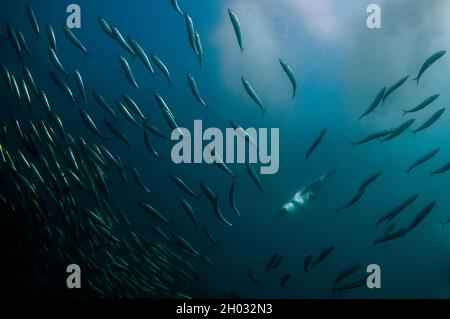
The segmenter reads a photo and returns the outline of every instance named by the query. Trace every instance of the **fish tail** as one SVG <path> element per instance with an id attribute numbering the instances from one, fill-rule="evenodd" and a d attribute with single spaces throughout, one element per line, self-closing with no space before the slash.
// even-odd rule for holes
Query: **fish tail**
<path id="1" fill-rule="evenodd" d="M 403 115 L 404 117 L 408 112 L 409 114 L 408 110 L 402 109 Z"/>
<path id="2" fill-rule="evenodd" d="M 429 172 L 429 179 L 431 179 L 431 177 L 435 174 L 433 172 Z"/>
<path id="3" fill-rule="evenodd" d="M 412 79 L 412 81 L 416 81 L 417 85 L 419 84 L 419 76 L 415 77 L 417 78 Z"/>

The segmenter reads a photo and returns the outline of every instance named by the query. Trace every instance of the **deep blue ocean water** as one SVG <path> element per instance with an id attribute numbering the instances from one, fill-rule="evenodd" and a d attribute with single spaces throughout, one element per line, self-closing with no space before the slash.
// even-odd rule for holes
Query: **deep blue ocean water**
<path id="1" fill-rule="evenodd" d="M 383 29 L 370 31 L 365 25 L 367 1 L 320 2 L 327 14 L 315 17 L 323 22 L 306 24 L 319 11 L 301 1 L 297 7 L 290 1 L 235 1 L 179 0 L 180 7 L 191 16 L 202 39 L 205 65 L 201 68 L 189 45 L 184 19 L 174 11 L 169 1 L 78 1 L 81 11 L 82 28 L 74 31 L 90 52 L 86 57 L 67 40 L 62 29 L 67 16 L 65 1 L 30 1 L 41 27 L 41 36 L 36 40 L 25 14 L 25 1 L 0 4 L 1 27 L 8 21 L 25 35 L 34 56 L 19 61 L 8 40 L 0 40 L 0 60 L 13 74 L 21 74 L 23 64 L 29 66 L 42 89 L 46 91 L 54 110 L 63 120 L 67 132 L 97 143 L 102 142 L 81 123 L 78 109 L 83 108 L 109 137 L 105 145 L 128 165 L 136 166 L 151 190 L 150 197 L 141 191 L 129 173 L 130 187 L 125 186 L 116 171 L 110 175 L 114 204 L 122 207 L 133 224 L 136 232 L 147 238 L 155 238 L 151 225 L 156 222 L 139 208 L 137 203 L 142 200 L 150 202 L 174 221 L 169 230 L 181 235 L 215 262 L 214 270 L 204 263 L 195 263 L 200 275 L 194 286 L 215 296 L 234 292 L 242 297 L 281 298 L 330 298 L 332 282 L 343 268 L 356 264 L 381 266 L 382 287 L 378 289 L 359 288 L 337 296 L 371 298 L 447 298 L 449 294 L 449 230 L 436 222 L 449 218 L 448 175 L 444 174 L 429 178 L 428 173 L 450 160 L 448 141 L 449 116 L 445 113 L 435 125 L 415 136 L 409 130 L 394 140 L 385 143 L 373 142 L 352 148 L 349 142 L 378 130 L 397 126 L 408 118 L 417 118 L 412 128 L 416 128 L 438 109 L 448 105 L 449 62 L 447 54 L 427 70 L 418 86 L 413 80 L 425 59 L 438 50 L 449 49 L 441 18 L 431 19 L 421 6 L 401 1 L 395 4 L 383 3 Z M 170 106 L 181 127 L 192 128 L 194 119 L 202 119 L 204 127 L 226 128 L 230 119 L 245 127 L 280 128 L 280 169 L 275 175 L 262 175 L 263 192 L 259 193 L 243 165 L 230 164 L 237 176 L 236 200 L 242 216 L 235 216 L 227 201 L 231 178 L 211 164 L 175 164 L 170 160 L 171 143 L 157 138 L 152 139 L 162 158 L 157 160 L 145 148 L 141 129 L 130 125 L 119 113 L 118 128 L 128 136 L 132 145 L 130 150 L 106 130 L 102 120 L 108 116 L 95 102 L 90 89 L 97 89 L 111 104 L 123 94 L 131 95 L 142 108 L 149 122 L 169 133 L 169 129 L 153 97 L 153 91 L 159 92 Z M 48 55 L 47 22 L 52 24 L 56 34 L 58 55 L 68 70 L 75 68 L 82 73 L 88 96 L 88 105 L 82 105 L 73 79 L 66 78 L 78 99 L 74 107 L 47 75 L 53 67 Z M 375 221 L 414 192 L 421 196 L 395 220 L 397 227 L 407 226 L 424 206 L 435 199 L 438 203 L 429 216 L 404 238 L 378 245 L 371 245 L 384 231 L 385 227 L 374 228 Z M 148 54 L 156 53 L 169 68 L 173 80 L 170 89 L 160 71 L 153 78 L 138 59 L 134 58 L 103 32 L 96 17 L 101 16 L 127 36 L 135 38 Z M 301 187 L 335 167 L 339 171 L 324 187 L 310 205 L 292 215 L 275 220 L 281 206 Z M 223 213 L 234 223 L 231 228 L 220 222 L 204 196 L 198 200 L 186 197 L 169 179 L 168 174 L 177 175 L 200 193 L 199 181 L 205 182 L 219 195 Z M 14 116 L 22 120 L 46 118 L 41 105 L 35 101 L 31 115 L 24 106 L 18 110 L 3 81 L 0 86 L 1 118 L 8 122 Z M 357 120 L 383 86 L 389 86 L 409 73 L 408 81 L 365 119 Z M 334 211 L 355 194 L 361 182 L 379 169 L 384 173 L 368 189 L 359 203 L 339 213 Z M 317 255 L 330 244 L 336 247 L 332 254 L 308 273 L 303 272 L 303 259 L 310 254 Z M 248 78 L 268 109 L 264 116 L 242 88 L 241 76 Z M 240 53 L 227 12 L 232 7 L 241 21 L 245 51 Z M 439 99 L 414 116 L 403 117 L 400 109 L 412 107 L 433 93 L 441 93 Z M 419 167 L 409 177 L 404 171 L 418 158 L 436 146 L 442 149 L 431 161 Z M 291 86 L 278 61 L 279 57 L 286 60 L 294 71 L 298 84 L 297 97 L 291 101 Z M 208 107 L 203 109 L 191 94 L 187 80 L 188 71 L 194 75 Z M 119 62 L 119 54 L 127 59 L 140 86 L 138 91 L 127 81 Z M 194 227 L 178 203 L 181 197 L 187 198 L 196 211 L 199 225 Z M 328 130 L 323 141 L 305 163 L 305 152 L 323 128 Z M 281 266 L 267 274 L 266 263 L 273 254 L 284 255 Z M 219 241 L 219 247 L 214 247 L 203 235 L 204 224 Z M 284 287 L 280 287 L 280 278 L 288 272 L 294 276 Z M 246 275 L 249 267 L 261 283 L 255 286 Z M 438 10 L 445 1 L 433 1 L 432 10 Z M 408 14 L 418 22 L 416 26 L 404 17 Z M 8 181 L 2 180 L 2 188 L 8 187 Z"/>

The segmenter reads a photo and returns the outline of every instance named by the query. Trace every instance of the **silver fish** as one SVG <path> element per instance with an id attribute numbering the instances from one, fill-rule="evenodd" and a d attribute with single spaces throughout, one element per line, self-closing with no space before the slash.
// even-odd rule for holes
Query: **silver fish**
<path id="1" fill-rule="evenodd" d="M 137 89 L 139 89 L 139 86 L 134 77 L 131 69 L 126 59 L 122 56 L 120 56 L 119 59 L 123 70 L 127 78 L 132 85 Z"/>
<path id="2" fill-rule="evenodd" d="M 296 95 L 297 88 L 297 84 L 294 73 L 293 72 L 291 68 L 286 62 L 281 59 L 279 59 L 279 63 L 280 63 L 284 71 L 288 77 L 291 83 L 293 91 L 292 95 L 292 99 L 294 99 Z"/>
<path id="3" fill-rule="evenodd" d="M 238 19 L 235 13 L 229 8 L 228 11 L 229 16 L 233 26 L 235 33 L 241 52 L 241 53 L 244 51 L 242 39 L 242 34 L 240 24 Z"/>
<path id="4" fill-rule="evenodd" d="M 248 94 L 252 99 L 260 108 L 262 110 L 263 114 L 266 112 L 265 108 L 259 97 L 250 84 L 249 81 L 243 77 L 241 78 L 242 82 L 242 83 L 245 89 Z"/>
<path id="5" fill-rule="evenodd" d="M 39 37 L 40 31 L 39 24 L 38 24 L 36 16 L 31 6 L 32 5 L 27 4 L 26 7 L 26 11 L 27 17 L 37 37 Z"/>
<path id="6" fill-rule="evenodd" d="M 52 62 L 57 69 L 61 72 L 66 75 L 68 75 L 67 71 L 65 69 L 59 59 L 57 55 L 56 54 L 55 50 L 53 48 L 49 47 L 49 55 Z"/>
<path id="7" fill-rule="evenodd" d="M 79 71 L 75 69 L 74 72 L 76 83 L 79 91 L 82 97 L 84 105 L 87 105 L 87 99 L 86 95 L 85 90 L 83 79 L 80 72 Z"/>
<path id="8" fill-rule="evenodd" d="M 171 87 L 171 78 L 170 73 L 168 69 L 164 63 L 163 63 L 159 57 L 152 53 L 151 58 L 154 63 L 162 73 L 163 73 L 167 80 L 169 84 L 169 87 Z"/>
<path id="9" fill-rule="evenodd" d="M 72 44 L 82 51 L 84 55 L 88 55 L 88 52 L 86 48 L 82 43 L 75 35 L 71 29 L 66 26 L 64 26 L 63 29 L 66 36 Z"/>

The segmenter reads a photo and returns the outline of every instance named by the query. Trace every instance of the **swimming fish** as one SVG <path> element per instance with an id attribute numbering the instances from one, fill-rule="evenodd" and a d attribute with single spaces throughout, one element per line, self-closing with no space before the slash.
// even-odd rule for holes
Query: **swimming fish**
<path id="1" fill-rule="evenodd" d="M 386 129 L 384 130 L 378 131 L 370 134 L 355 142 L 349 142 L 353 145 L 351 146 L 355 146 L 363 144 L 371 141 L 377 139 L 379 139 L 388 135 L 392 133 L 392 129 Z"/>
<path id="2" fill-rule="evenodd" d="M 113 119 L 114 120 L 116 120 L 117 116 L 116 114 L 109 104 L 104 98 L 97 90 L 93 89 L 92 90 L 92 94 L 93 94 L 96 101 Z"/>
<path id="3" fill-rule="evenodd" d="M 382 100 L 382 103 L 384 103 L 385 99 L 389 96 L 396 90 L 406 82 L 409 77 L 409 75 L 406 76 L 402 78 L 401 79 L 386 90 Z"/>
<path id="4" fill-rule="evenodd" d="M 119 56 L 119 59 L 123 70 L 127 78 L 132 85 L 137 89 L 139 89 L 139 86 L 135 79 L 131 69 L 129 65 L 127 60 L 122 56 Z"/>
<path id="5" fill-rule="evenodd" d="M 112 38 L 116 39 L 115 38 L 115 37 L 111 27 L 109 24 L 103 17 L 99 16 L 97 18 L 100 25 L 103 31 Z"/>
<path id="6" fill-rule="evenodd" d="M 439 168 L 433 171 L 429 172 L 429 177 L 430 177 L 434 175 L 443 173 L 449 170 L 450 170 L 450 162 L 448 162 Z"/>
<path id="7" fill-rule="evenodd" d="M 260 284 L 258 280 L 255 277 L 250 269 L 249 268 L 247 274 L 251 281 L 257 285 L 259 285 Z"/>
<path id="8" fill-rule="evenodd" d="M 196 55 L 198 55 L 197 49 L 195 41 L 195 30 L 194 25 L 192 19 L 189 15 L 188 13 L 184 13 L 186 27 L 188 35 L 189 42 L 192 50 L 193 50 Z"/>
<path id="9" fill-rule="evenodd" d="M 424 130 L 432 125 L 442 116 L 445 111 L 445 108 L 442 108 L 436 112 L 429 118 L 420 126 L 416 129 L 412 131 L 415 135 L 416 133 L 421 131 Z"/>
<path id="10" fill-rule="evenodd" d="M 76 101 L 72 91 L 68 85 L 60 78 L 58 74 L 52 71 L 50 71 L 50 76 L 51 78 L 58 87 L 68 96 L 71 101 L 72 105 L 75 104 Z"/>
<path id="11" fill-rule="evenodd" d="M 363 191 L 372 183 L 382 175 L 383 171 L 380 170 L 370 176 L 365 180 L 362 182 L 359 188 L 359 191 Z"/>
<path id="12" fill-rule="evenodd" d="M 409 230 L 408 228 L 403 228 L 396 231 L 386 234 L 379 238 L 374 241 L 373 244 L 376 244 L 385 242 L 400 238 L 405 236 Z"/>
<path id="13" fill-rule="evenodd" d="M 415 228 L 416 227 L 423 221 L 425 217 L 429 215 L 437 203 L 436 201 L 433 201 L 428 204 L 419 212 L 411 223 L 408 228 L 408 232 Z"/>
<path id="14" fill-rule="evenodd" d="M 219 220 L 223 222 L 225 224 L 231 227 L 232 225 L 232 223 L 227 220 L 222 213 L 219 206 L 219 196 L 217 196 L 215 197 L 214 206 L 214 211 Z"/>
<path id="15" fill-rule="evenodd" d="M 200 36 L 199 32 L 195 31 L 195 42 L 197 53 L 199 60 L 200 67 L 204 66 L 203 65 L 203 58 L 204 54 Z"/>
<path id="16" fill-rule="evenodd" d="M 255 92 L 253 88 L 248 81 L 243 77 L 241 77 L 242 83 L 247 93 L 252 99 L 260 108 L 262 110 L 263 114 L 266 112 L 265 108 L 256 92 Z"/>
<path id="17" fill-rule="evenodd" d="M 376 226 L 383 222 L 387 220 L 390 221 L 393 219 L 404 210 L 414 202 L 420 195 L 421 194 L 417 193 L 410 196 L 400 204 L 399 205 L 395 207 L 386 214 L 379 218 L 377 222 L 376 221 Z"/>
<path id="18" fill-rule="evenodd" d="M 164 75 L 168 82 L 170 88 L 171 86 L 171 78 L 170 73 L 167 67 L 162 61 L 159 57 L 152 53 L 151 58 L 153 62 Z"/>
<path id="19" fill-rule="evenodd" d="M 169 175 L 169 177 L 174 183 L 176 185 L 184 192 L 189 195 L 197 199 L 201 196 L 200 195 L 196 193 L 180 178 L 174 175 Z"/>
<path id="20" fill-rule="evenodd" d="M 232 23 L 237 40 L 242 54 L 243 50 L 244 51 L 242 39 L 242 34 L 240 24 L 238 19 L 235 13 L 229 8 L 228 11 L 229 16 Z"/>
<path id="21" fill-rule="evenodd" d="M 285 286 L 286 283 L 291 279 L 293 275 L 289 273 L 284 275 L 283 275 L 280 280 L 281 286 Z"/>
<path id="22" fill-rule="evenodd" d="M 136 40 L 132 38 L 128 38 L 128 41 L 144 65 L 150 72 L 154 77 L 155 73 L 155 72 L 153 67 L 147 55 L 143 49 L 140 45 Z"/>
<path id="23" fill-rule="evenodd" d="M 82 43 L 76 36 L 71 29 L 66 26 L 64 26 L 63 29 L 66 36 L 72 44 L 82 51 L 85 56 L 88 55 L 88 52 L 86 48 Z"/>
<path id="24" fill-rule="evenodd" d="M 204 107 L 207 107 L 207 105 L 201 96 L 196 82 L 194 77 L 193 77 L 191 73 L 188 73 L 188 82 L 193 95 L 194 95 L 195 99 Z"/>
<path id="25" fill-rule="evenodd" d="M 118 129 L 116 127 L 113 123 L 106 119 L 104 119 L 105 126 L 109 129 L 112 134 L 113 134 L 127 145 L 129 149 L 131 146 L 131 145 L 128 138 Z"/>
<path id="26" fill-rule="evenodd" d="M 340 282 L 346 278 L 347 278 L 358 271 L 362 268 L 362 265 L 358 264 L 349 267 L 343 270 L 337 277 L 334 281 L 333 284 L 334 287 Z"/>
<path id="27" fill-rule="evenodd" d="M 360 120 L 369 114 L 373 112 L 380 103 L 381 102 L 386 90 L 386 87 L 383 87 L 379 92 L 375 98 L 372 103 L 369 107 L 359 118 L 359 120 Z"/>
<path id="28" fill-rule="evenodd" d="M 355 195 L 344 204 L 340 207 L 336 209 L 336 212 L 339 212 L 354 205 L 354 204 L 358 203 L 365 191 L 365 189 L 359 191 L 357 191 L 359 192 Z"/>
<path id="29" fill-rule="evenodd" d="M 246 167 L 249 174 L 251 178 L 257 186 L 260 192 L 264 191 L 263 190 L 261 181 L 258 175 L 252 166 L 248 163 L 246 163 Z"/>
<path id="30" fill-rule="evenodd" d="M 52 62 L 57 69 L 58 70 L 62 73 L 66 75 L 68 74 L 67 72 L 61 63 L 53 48 L 49 48 L 49 55 Z"/>
<path id="31" fill-rule="evenodd" d="M 100 133 L 100 132 L 98 128 L 91 118 L 85 110 L 80 110 L 80 115 L 83 121 L 88 128 L 90 130 L 97 136 L 103 140 L 103 141 L 107 139 Z"/>
<path id="32" fill-rule="evenodd" d="M 309 157 L 315 149 L 316 149 L 323 139 L 327 130 L 326 128 L 324 129 L 323 129 L 313 142 L 309 148 L 306 154 L 305 159 L 307 162 Z"/>
<path id="33" fill-rule="evenodd" d="M 191 220 L 195 227 L 196 225 L 197 227 L 197 222 L 195 213 L 192 207 L 187 200 L 186 200 L 182 198 L 180 200 L 181 205 L 188 216 Z"/>
<path id="34" fill-rule="evenodd" d="M 27 4 L 26 7 L 26 11 L 27 17 L 33 29 L 33 30 L 37 37 L 39 37 L 40 31 L 39 24 L 38 24 L 36 16 L 30 4 Z"/>
<path id="35" fill-rule="evenodd" d="M 292 95 L 292 99 L 294 99 L 296 95 L 297 88 L 297 84 L 294 73 L 293 72 L 291 68 L 284 60 L 280 59 L 279 58 L 279 63 L 280 63 L 284 71 L 288 77 L 291 83 L 293 91 Z"/>
<path id="36" fill-rule="evenodd" d="M 414 123 L 415 119 L 409 119 L 396 128 L 393 128 L 391 133 L 381 140 L 381 142 L 384 142 L 393 139 L 398 136 L 402 134 L 405 131 Z"/>
<path id="37" fill-rule="evenodd" d="M 129 44 L 125 39 L 118 29 L 117 27 L 111 27 L 114 39 L 119 43 L 119 45 L 132 55 L 135 56 L 136 54 Z"/>
<path id="38" fill-rule="evenodd" d="M 423 109 L 430 104 L 440 96 L 440 94 L 435 94 L 431 96 L 430 96 L 420 103 L 415 107 L 411 109 L 407 110 L 403 110 L 404 115 L 408 113 L 413 113 Z"/>
<path id="39" fill-rule="evenodd" d="M 328 246 L 330 247 L 325 248 L 319 255 L 316 259 L 312 261 L 312 264 L 313 266 L 318 264 L 322 262 L 326 258 L 334 251 L 335 247 L 333 246 Z"/>
<path id="40" fill-rule="evenodd" d="M 53 49 L 56 53 L 57 51 L 57 47 L 56 38 L 52 25 L 51 25 L 47 23 L 47 33 L 49 41 L 49 47 Z"/>
<path id="41" fill-rule="evenodd" d="M 434 149 L 425 154 L 418 159 L 412 164 L 411 165 L 406 172 L 409 175 L 412 170 L 418 166 L 428 161 L 434 157 L 440 150 L 440 148 L 435 148 L 437 149 Z"/>
<path id="42" fill-rule="evenodd" d="M 235 199 L 235 195 L 236 179 L 233 179 L 232 184 L 230 188 L 229 195 L 229 202 L 231 207 L 235 213 L 239 216 L 240 216 L 240 213 L 238 208 L 237 207 Z"/>
<path id="43" fill-rule="evenodd" d="M 83 79 L 80 72 L 79 71 L 75 69 L 74 72 L 76 83 L 79 91 L 82 97 L 84 105 L 88 104 L 87 103 L 87 99 L 85 91 Z"/>
<path id="44" fill-rule="evenodd" d="M 176 12 L 182 16 L 184 16 L 184 14 L 180 8 L 177 0 L 171 0 L 171 3 Z"/>

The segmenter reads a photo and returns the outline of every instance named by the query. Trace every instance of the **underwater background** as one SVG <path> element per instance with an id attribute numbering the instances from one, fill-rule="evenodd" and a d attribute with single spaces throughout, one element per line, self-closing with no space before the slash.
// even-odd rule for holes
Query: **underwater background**
<path id="1" fill-rule="evenodd" d="M 55 114 L 63 121 L 65 130 L 75 137 L 81 136 L 89 143 L 103 144 L 82 122 L 78 110 L 85 109 L 107 139 L 104 144 L 113 154 L 118 154 L 127 169 L 130 186 L 125 184 L 113 164 L 107 164 L 108 185 L 111 191 L 110 205 L 124 210 L 132 226 L 119 222 L 113 227 L 116 239 L 129 238 L 130 230 L 150 243 L 161 242 L 173 251 L 178 251 L 154 232 L 153 224 L 168 233 L 183 237 L 199 252 L 213 261 L 213 267 L 199 258 L 183 255 L 196 270 L 196 278 L 182 288 L 183 296 L 213 298 L 236 296 L 245 298 L 448 298 L 450 290 L 450 224 L 446 227 L 438 223 L 450 218 L 449 175 L 444 173 L 429 178 L 429 173 L 450 161 L 450 116 L 446 113 L 428 129 L 416 134 L 410 133 L 450 101 L 449 84 L 450 62 L 446 54 L 424 73 L 418 84 L 413 80 L 426 59 L 436 52 L 449 49 L 450 25 L 445 13 L 450 9 L 449 1 L 377 1 L 382 10 L 382 29 L 368 29 L 366 7 L 375 1 L 237 0 L 177 0 L 181 9 L 190 15 L 201 37 L 204 55 L 202 68 L 189 44 L 184 17 L 177 13 L 169 0 L 147 1 L 76 1 L 81 10 L 81 28 L 72 30 L 89 51 L 86 56 L 71 43 L 63 32 L 68 1 L 20 1 L 0 3 L 0 20 L 4 36 L 6 23 L 23 32 L 33 56 L 19 59 L 9 39 L 0 39 L 0 62 L 21 80 L 23 64 L 29 67 L 40 89 L 45 91 Z M 169 287 L 152 286 L 149 294 L 134 283 L 129 286 L 108 284 L 108 289 L 101 287 L 101 269 L 109 269 L 107 258 L 93 258 L 95 267 L 67 249 L 61 258 L 50 240 L 40 239 L 39 227 L 59 227 L 68 237 L 70 232 L 51 216 L 35 228 L 21 227 L 24 222 L 19 214 L 34 214 L 32 209 L 12 211 L 16 178 L 3 163 L 1 167 L 2 221 L 2 295 L 36 298 L 61 296 L 163 298 L 179 297 L 176 283 Z M 231 119 L 245 128 L 280 128 L 279 171 L 274 175 L 259 175 L 263 188 L 261 193 L 248 174 L 244 164 L 228 164 L 237 177 L 235 195 L 240 217 L 231 209 L 227 198 L 233 179 L 212 164 L 174 164 L 169 156 L 173 142 L 152 136 L 152 141 L 161 158 L 156 158 L 146 149 L 142 128 L 132 125 L 117 110 L 113 102 L 126 93 L 135 100 L 150 123 L 170 135 L 170 131 L 152 92 L 157 91 L 169 105 L 180 126 L 192 129 L 194 119 L 202 119 L 204 127 L 227 128 Z M 15 118 L 29 131 L 28 120 L 49 122 L 39 99 L 34 96 L 30 112 L 23 100 L 21 108 L 3 80 L 0 86 L 0 117 L 7 125 L 7 133 L 2 139 L 2 146 L 15 156 L 23 146 L 14 129 Z M 395 218 L 395 229 L 407 226 L 429 202 L 438 201 L 433 210 L 415 229 L 402 238 L 374 245 L 375 240 L 382 237 L 387 225 L 374 227 L 380 217 L 416 192 L 419 198 Z M 100 28 L 98 15 L 117 27 L 124 37 L 132 37 L 150 54 L 158 55 L 170 71 L 171 87 L 159 69 L 153 77 L 141 61 L 127 52 Z M 75 68 L 83 75 L 88 104 L 83 105 L 73 77 L 60 75 L 72 89 L 76 99 L 74 106 L 48 74 L 56 70 L 48 54 L 47 22 L 52 25 L 56 36 L 58 57 L 69 73 Z M 369 289 L 364 286 L 333 294 L 333 282 L 342 270 L 357 264 L 363 265 L 354 279 L 362 277 L 368 264 L 378 264 L 381 268 L 381 289 Z M 337 172 L 310 203 L 296 213 L 276 218 L 282 205 L 304 186 L 336 167 Z M 170 174 L 178 176 L 197 193 L 201 193 L 199 182 L 207 184 L 219 197 L 222 212 L 231 223 L 231 228 L 219 220 L 205 194 L 196 199 L 182 192 L 169 178 Z M 351 143 L 373 132 L 396 127 L 411 117 L 416 119 L 411 128 L 393 140 L 382 143 L 376 141 L 353 147 Z M 117 114 L 116 127 L 130 140 L 130 148 L 113 136 L 102 122 L 110 116 L 94 100 L 91 89 L 99 90 Z M 390 86 L 406 75 L 408 80 L 369 116 L 358 120 L 382 88 Z M 82 289 L 70 292 L 65 286 L 66 266 L 73 263 L 89 269 L 83 276 Z M 358 203 L 340 212 L 335 211 L 352 197 L 366 178 L 380 169 L 384 172 L 368 189 Z M 263 116 L 242 85 L 242 75 L 251 82 L 267 110 Z M 70 182 L 78 207 L 95 207 L 95 200 Z M 240 51 L 227 9 L 232 9 L 240 20 L 244 49 Z M 317 256 L 330 245 L 335 247 L 331 254 L 305 272 L 304 261 L 307 255 Z M 139 208 L 141 201 L 151 204 L 172 221 L 168 226 Z M 141 89 L 135 89 L 127 80 L 119 61 L 119 54 L 127 59 Z M 432 94 L 440 94 L 438 99 L 419 112 L 403 116 L 402 109 L 411 108 Z M 292 87 L 279 62 L 284 59 L 294 71 L 298 86 L 296 97 L 291 99 Z M 440 153 L 407 175 L 406 171 L 413 162 L 435 147 Z M 187 78 L 188 72 L 194 76 L 207 106 L 200 105 L 191 93 Z M 36 37 L 26 15 L 27 2 L 32 6 L 40 27 L 40 36 Z M 180 204 L 180 197 L 187 199 L 196 213 L 197 227 L 192 223 Z M 146 194 L 133 179 L 129 166 L 135 166 L 152 194 Z M 326 135 L 306 162 L 305 155 L 312 142 L 325 127 Z M 276 269 L 266 271 L 266 263 L 276 253 L 284 258 Z M 104 292 L 93 291 L 83 279 L 100 276 L 95 286 Z M 217 247 L 204 234 L 203 226 L 217 239 Z M 51 252 L 43 254 L 38 246 L 42 240 Z M 81 223 L 86 222 L 79 211 L 71 213 Z M 287 273 L 293 275 L 283 286 L 280 281 Z M 67 245 L 76 251 L 76 241 L 67 240 Z M 164 270 L 170 277 L 176 266 Z M 249 268 L 259 284 L 248 277 Z M 96 250 L 111 249 L 99 244 Z"/>

